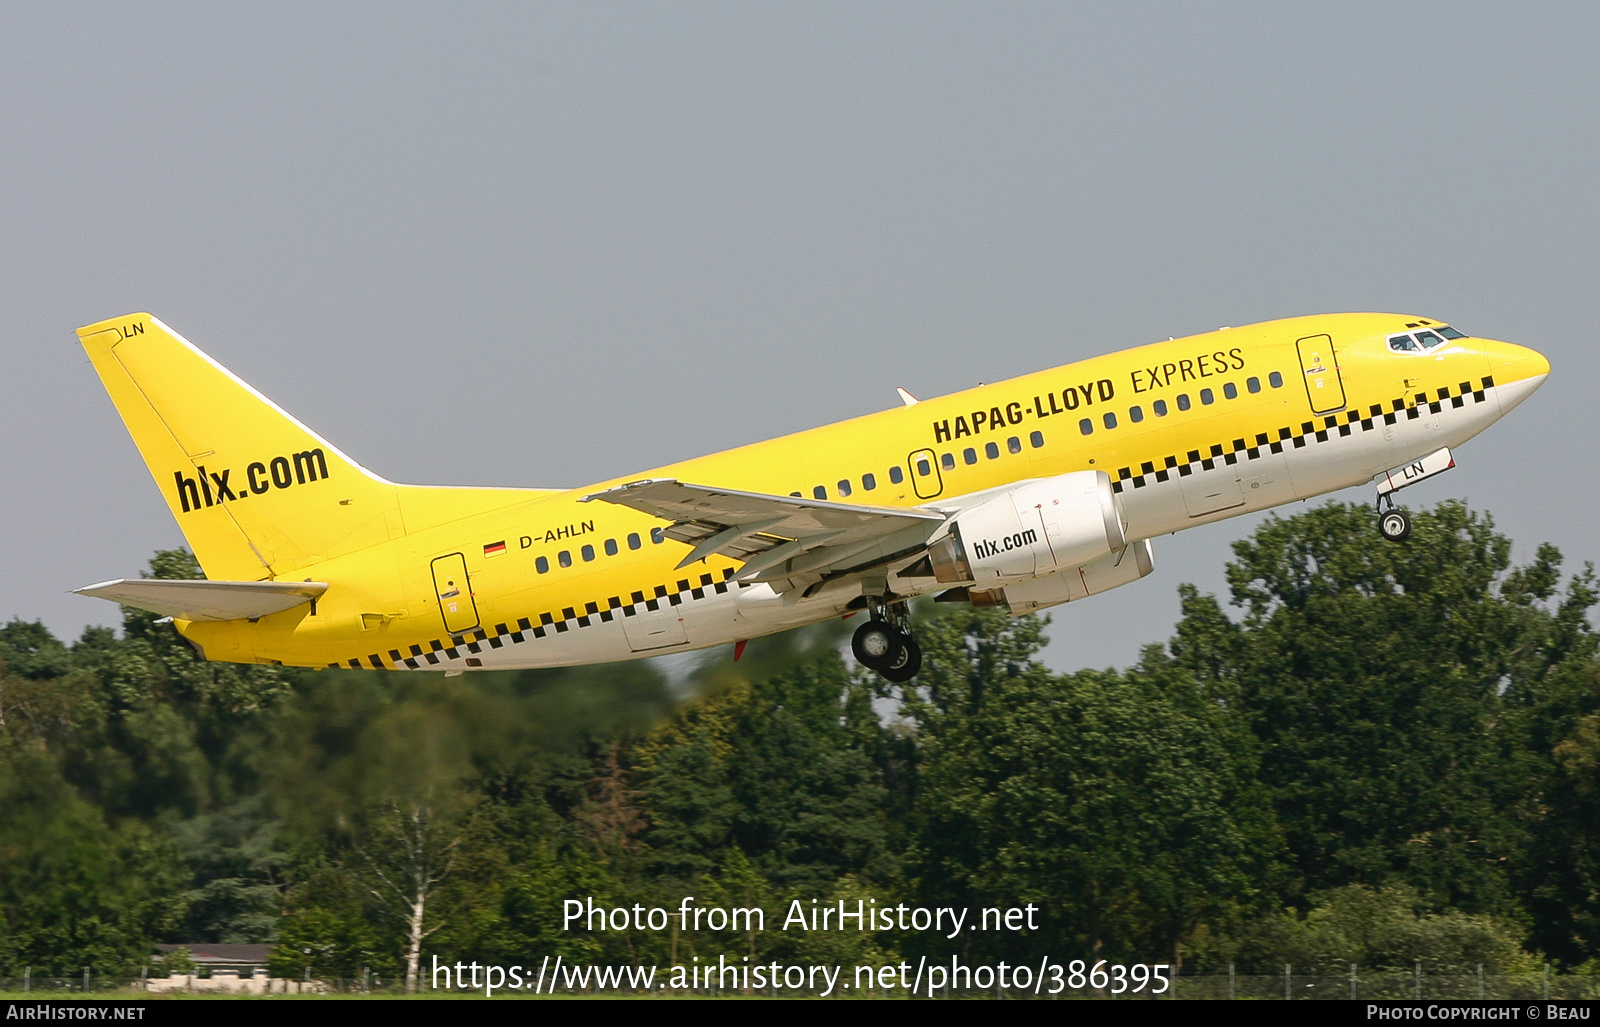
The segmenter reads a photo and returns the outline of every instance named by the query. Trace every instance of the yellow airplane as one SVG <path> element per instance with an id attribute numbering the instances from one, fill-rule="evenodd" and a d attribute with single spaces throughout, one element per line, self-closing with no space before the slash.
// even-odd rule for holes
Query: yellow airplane
<path id="1" fill-rule="evenodd" d="M 907 618 L 907 600 L 924 595 L 1029 613 L 1127 584 L 1151 572 L 1151 537 L 1375 480 L 1381 534 L 1402 541 L 1411 528 L 1393 493 L 1455 466 L 1451 451 L 1525 400 L 1548 376 L 1548 360 L 1529 348 L 1473 337 L 1426 318 L 1365 312 L 1286 319 L 1160 342 L 920 402 L 902 390 L 900 407 L 579 489 L 454 488 L 394 484 L 366 470 L 149 314 L 139 312 L 79 329 L 79 337 L 209 580 L 114 580 L 76 591 L 165 615 L 210 660 L 304 666 L 425 670 L 508 669 L 606 662 L 723 645 L 865 609 L 869 617 L 852 639 L 858 660 L 892 680 L 909 680 L 922 661 Z"/>

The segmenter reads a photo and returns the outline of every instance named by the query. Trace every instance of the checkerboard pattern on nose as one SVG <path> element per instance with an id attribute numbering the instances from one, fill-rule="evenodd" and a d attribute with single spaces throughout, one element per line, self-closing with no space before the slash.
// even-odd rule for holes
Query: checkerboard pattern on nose
<path id="1" fill-rule="evenodd" d="M 1131 467 L 1119 468 L 1112 488 L 1118 492 L 1141 488 L 1215 468 L 1218 464 L 1229 465 L 1260 458 L 1266 453 L 1282 453 L 1286 447 L 1300 448 L 1375 429 L 1382 424 L 1392 425 L 1402 418 L 1415 419 L 1427 412 L 1438 415 L 1445 407 L 1458 408 L 1487 401 L 1487 390 L 1494 388 L 1493 377 L 1483 377 L 1476 388 L 1470 381 L 1438 389 L 1433 397 L 1421 392 L 1394 399 L 1388 411 L 1376 403 L 1365 410 L 1353 409 L 1303 422 L 1296 426 L 1284 426 L 1271 433 L 1259 433 L 1250 438 L 1238 438 L 1210 445 L 1205 451 L 1190 450 L 1183 454 L 1168 455 L 1157 461 L 1144 461 L 1136 471 Z"/>

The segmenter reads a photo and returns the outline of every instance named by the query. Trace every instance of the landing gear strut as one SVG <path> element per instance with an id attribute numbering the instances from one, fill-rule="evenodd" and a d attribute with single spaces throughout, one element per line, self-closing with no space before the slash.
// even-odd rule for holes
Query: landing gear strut
<path id="1" fill-rule="evenodd" d="M 889 681 L 898 683 L 910 680 L 920 669 L 922 660 L 920 647 L 910 633 L 908 611 L 904 602 L 886 604 L 875 600 L 869 605 L 870 619 L 857 630 L 852 639 L 852 651 L 859 663 L 877 672 Z"/>
<path id="2" fill-rule="evenodd" d="M 1394 492 L 1454 468 L 1456 464 L 1448 447 L 1442 447 L 1433 452 L 1377 475 L 1374 480 L 1378 488 L 1377 507 L 1379 517 L 1378 526 L 1381 535 L 1388 541 L 1400 542 L 1409 538 L 1412 527 L 1409 515 L 1395 504 Z"/>

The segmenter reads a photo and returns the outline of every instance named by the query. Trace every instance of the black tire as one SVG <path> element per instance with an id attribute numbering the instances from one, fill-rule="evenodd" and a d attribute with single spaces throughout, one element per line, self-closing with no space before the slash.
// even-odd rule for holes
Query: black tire
<path id="1" fill-rule="evenodd" d="M 1401 509 L 1391 509 L 1380 514 L 1378 525 L 1380 533 L 1386 539 L 1393 542 L 1405 541 L 1411 535 L 1411 523 L 1408 515 Z"/>
<path id="2" fill-rule="evenodd" d="M 892 665 L 882 668 L 878 671 L 886 680 L 896 683 L 908 681 L 919 672 L 922 664 L 922 655 L 920 647 L 911 635 L 901 635 L 902 648 L 900 657 Z"/>
<path id="3" fill-rule="evenodd" d="M 880 672 L 900 659 L 904 637 L 893 626 L 882 620 L 869 620 L 856 631 L 852 639 L 852 651 L 859 664 Z"/>

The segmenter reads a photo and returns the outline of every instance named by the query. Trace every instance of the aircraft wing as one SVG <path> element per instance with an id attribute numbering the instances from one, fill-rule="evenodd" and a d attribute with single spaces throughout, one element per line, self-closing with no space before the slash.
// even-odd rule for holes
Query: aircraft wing
<path id="1" fill-rule="evenodd" d="M 948 515 L 924 508 L 882 508 L 701 486 L 668 479 L 636 481 L 584 497 L 584 501 L 606 501 L 672 522 L 662 534 L 693 547 L 680 563 L 680 568 L 714 554 L 744 561 L 738 580 L 772 582 L 779 590 L 867 568 L 902 555 L 914 555 Z"/>
<path id="2" fill-rule="evenodd" d="M 328 584 L 319 582 L 227 581 L 156 579 L 117 579 L 73 590 L 78 594 L 105 599 L 146 611 L 191 621 L 222 621 L 259 618 L 312 602 L 327 590 Z"/>

